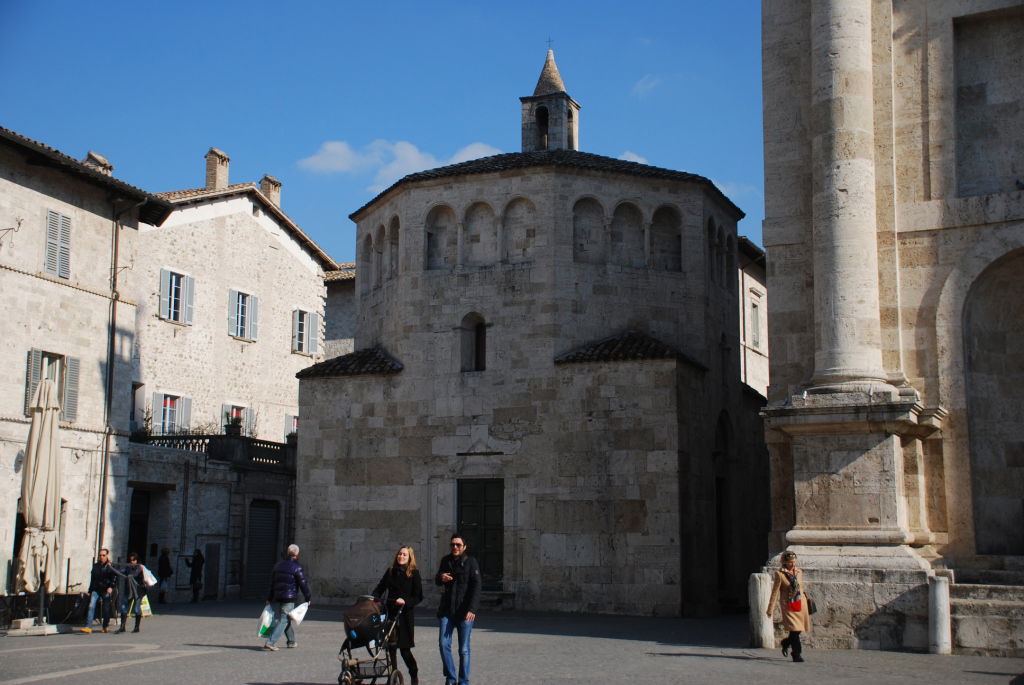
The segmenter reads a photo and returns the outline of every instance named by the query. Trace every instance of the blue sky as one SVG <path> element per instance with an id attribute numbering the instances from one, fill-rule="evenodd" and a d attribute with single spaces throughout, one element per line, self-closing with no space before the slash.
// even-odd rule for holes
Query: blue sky
<path id="1" fill-rule="evenodd" d="M 267 172 L 282 181 L 282 208 L 338 262 L 354 259 L 354 224 L 346 217 L 401 175 L 463 159 L 520 150 L 520 96 L 532 94 L 550 39 L 568 93 L 581 103 L 580 150 L 700 174 L 713 180 L 747 215 L 738 230 L 760 244 L 763 200 L 759 0 L 692 0 L 460 2 L 435 1 L 353 2 L 128 1 L 0 0 L 0 124 L 80 159 L 91 149 L 108 157 L 118 178 L 152 192 L 198 187 L 204 183 L 204 154 L 211 145 L 231 156 L 230 182 L 257 181 Z"/>

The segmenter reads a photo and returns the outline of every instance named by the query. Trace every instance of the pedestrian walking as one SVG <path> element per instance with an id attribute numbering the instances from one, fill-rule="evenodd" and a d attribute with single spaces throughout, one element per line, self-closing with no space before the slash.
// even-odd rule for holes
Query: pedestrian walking
<path id="1" fill-rule="evenodd" d="M 783 598 L 780 604 L 783 628 L 789 632 L 789 636 L 781 641 L 782 655 L 787 656 L 791 650 L 793 662 L 804 662 L 800 635 L 810 629 L 809 599 L 803 587 L 803 571 L 797 567 L 797 556 L 795 552 L 787 551 L 781 554 L 781 569 L 775 572 L 772 592 L 768 603 L 767 614 L 769 618 L 773 617 L 775 605 Z"/>
<path id="2" fill-rule="evenodd" d="M 98 560 L 94 563 L 91 571 L 90 584 L 88 589 L 90 596 L 86 625 L 82 630 L 83 633 L 90 634 L 92 630 L 97 604 L 101 602 L 102 620 L 102 632 L 106 633 L 113 613 L 112 603 L 113 595 L 113 588 L 117 581 L 117 577 L 109 561 L 109 550 L 104 548 L 99 551 Z"/>
<path id="3" fill-rule="evenodd" d="M 157 574 L 159 591 L 158 598 L 159 603 L 167 603 L 167 597 L 170 587 L 170 577 L 174 574 L 169 556 L 170 552 L 169 548 L 164 547 L 158 560 L 158 565 Z"/>
<path id="4" fill-rule="evenodd" d="M 406 545 L 399 548 L 393 560 L 373 592 L 374 597 L 379 600 L 386 599 L 388 616 L 396 615 L 401 607 L 396 628 L 396 633 L 388 646 L 391 660 L 397 667 L 396 651 L 400 650 L 404 662 L 408 670 L 411 685 L 418 685 L 418 665 L 412 653 L 414 645 L 414 607 L 422 601 L 423 595 L 421 576 L 417 568 L 414 551 L 411 546 Z"/>
<path id="5" fill-rule="evenodd" d="M 192 589 L 192 603 L 196 603 L 200 601 L 201 597 L 203 574 L 205 559 L 200 550 L 196 548 L 191 559 L 186 558 L 185 563 L 190 569 L 190 585 Z"/>
<path id="6" fill-rule="evenodd" d="M 303 568 L 298 562 L 300 549 L 298 545 L 292 543 L 287 549 L 287 558 L 276 563 L 271 574 L 271 586 L 266 602 L 267 606 L 273 603 L 274 618 L 270 631 L 270 636 L 262 649 L 269 651 L 277 651 L 276 643 L 284 632 L 288 648 L 298 647 L 291 619 L 288 615 L 295 607 L 300 589 L 307 603 L 311 604 L 311 595 Z"/>
<path id="7" fill-rule="evenodd" d="M 126 633 L 126 625 L 129 615 L 134 615 L 135 619 L 133 633 L 140 632 L 142 616 L 142 602 L 146 595 L 146 585 L 143 574 L 143 566 L 138 563 L 138 555 L 132 551 L 128 557 L 129 563 L 119 569 L 113 568 L 114 573 L 120 577 L 123 588 L 120 592 L 121 604 L 120 608 L 121 620 L 117 633 Z"/>
<path id="8" fill-rule="evenodd" d="M 467 547 L 465 540 L 460 534 L 453 534 L 450 541 L 451 553 L 442 558 L 435 580 L 436 584 L 442 586 L 442 595 L 437 614 L 439 621 L 439 647 L 446 685 L 470 685 L 470 637 L 479 606 L 481 587 L 481 576 L 478 561 L 466 553 Z M 456 675 L 451 648 L 454 631 L 458 631 L 459 667 Z"/>

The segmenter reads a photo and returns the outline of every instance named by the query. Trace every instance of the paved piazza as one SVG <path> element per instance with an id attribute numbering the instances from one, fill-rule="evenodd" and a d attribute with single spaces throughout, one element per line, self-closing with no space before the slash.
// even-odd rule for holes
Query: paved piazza
<path id="1" fill-rule="evenodd" d="M 789 663 L 777 650 L 746 649 L 746 617 L 697 620 L 591 617 L 508 612 L 481 615 L 473 635 L 473 682 L 478 685 L 570 683 L 814 683 L 1009 683 L 1024 684 L 1024 660 L 883 652 L 806 650 L 804 664 Z M 0 684 L 114 682 L 167 683 L 314 684 L 333 685 L 339 671 L 336 655 L 340 642 L 340 608 L 315 606 L 298 630 L 298 649 L 264 653 L 255 632 L 260 605 L 248 603 L 208 603 L 197 606 L 175 605 L 160 615 L 144 620 L 141 634 L 64 634 L 42 637 L 0 637 Z M 422 610 L 417 620 L 417 654 L 423 685 L 443 683 L 435 645 L 437 631 L 430 610 Z"/>

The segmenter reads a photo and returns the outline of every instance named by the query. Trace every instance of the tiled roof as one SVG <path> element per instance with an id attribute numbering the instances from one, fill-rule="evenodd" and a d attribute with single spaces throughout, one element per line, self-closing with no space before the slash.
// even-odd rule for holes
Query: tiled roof
<path id="1" fill-rule="evenodd" d="M 356 262 L 337 263 L 338 268 L 334 270 L 326 271 L 324 275 L 324 282 L 330 282 L 354 280 L 356 275 Z"/>
<path id="2" fill-rule="evenodd" d="M 156 195 L 176 205 L 187 204 L 204 200 L 246 194 L 251 194 L 261 202 L 266 210 L 271 213 L 304 244 L 315 257 L 319 259 L 325 271 L 336 269 L 338 266 L 330 256 L 324 251 L 285 214 L 282 209 L 263 194 L 255 183 L 248 182 L 244 183 L 231 184 L 221 189 L 199 188 L 162 192 Z"/>
<path id="3" fill-rule="evenodd" d="M 726 204 L 734 209 L 740 218 L 746 215 L 708 179 L 702 176 L 574 150 L 547 150 L 541 151 L 510 153 L 496 155 L 410 174 L 401 179 L 350 215 L 353 220 L 379 199 L 399 186 L 415 182 L 448 177 L 497 172 L 526 168 L 548 166 L 599 171 L 693 183 L 705 185 Z"/>
<path id="4" fill-rule="evenodd" d="M 9 129 L 0 127 L 0 139 L 4 139 L 40 157 L 51 166 L 55 166 L 86 180 L 114 190 L 123 195 L 135 200 L 145 202 L 139 208 L 139 216 L 141 220 L 154 225 L 161 225 L 173 209 L 166 200 L 99 171 L 57 150 L 38 141 L 28 138 Z"/>
<path id="5" fill-rule="evenodd" d="M 665 359 L 680 359 L 706 370 L 704 365 L 689 358 L 681 352 L 670 346 L 643 333 L 634 330 L 630 330 L 623 333 L 600 340 L 569 351 L 558 356 L 554 360 L 555 364 Z"/>
<path id="6" fill-rule="evenodd" d="M 297 378 L 315 378 L 362 375 L 382 375 L 399 373 L 405 367 L 380 347 L 376 346 L 358 351 L 318 363 L 295 374 Z"/>

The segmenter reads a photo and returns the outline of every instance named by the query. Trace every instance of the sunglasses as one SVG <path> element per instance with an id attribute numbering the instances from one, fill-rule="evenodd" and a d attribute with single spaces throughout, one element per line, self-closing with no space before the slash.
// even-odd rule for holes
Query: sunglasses
<path id="1" fill-rule="evenodd" d="M 462 543 L 457 543 L 453 542 L 449 544 L 451 547 L 460 548 L 466 546 Z"/>

